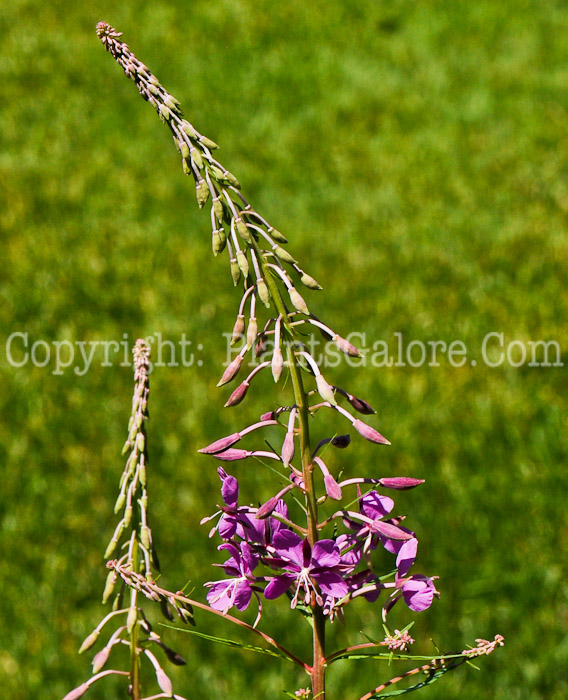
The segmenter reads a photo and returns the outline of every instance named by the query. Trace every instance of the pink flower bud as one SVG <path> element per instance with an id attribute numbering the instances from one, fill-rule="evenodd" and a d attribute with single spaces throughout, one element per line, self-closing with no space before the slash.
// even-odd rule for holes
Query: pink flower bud
<path id="1" fill-rule="evenodd" d="M 198 450 L 201 454 L 214 454 L 226 450 L 230 447 L 235 444 L 241 439 L 241 435 L 238 432 L 231 435 L 222 438 L 216 441 L 205 447 Z"/>
<path id="2" fill-rule="evenodd" d="M 344 449 L 349 446 L 350 442 L 350 435 L 339 435 L 332 438 L 331 443 L 335 448 Z"/>
<path id="3" fill-rule="evenodd" d="M 358 419 L 355 419 L 352 424 L 355 429 L 366 439 L 374 443 L 379 444 L 390 445 L 391 443 L 373 428 L 362 421 Z"/>
<path id="4" fill-rule="evenodd" d="M 393 540 L 402 541 L 412 539 L 414 535 L 390 523 L 379 520 L 374 520 L 371 526 L 371 530 Z"/>
<path id="5" fill-rule="evenodd" d="M 89 687 L 85 682 L 73 690 L 68 693 L 62 700 L 77 700 L 80 698 L 88 691 Z"/>
<path id="6" fill-rule="evenodd" d="M 350 394 L 346 394 L 346 397 L 351 406 L 358 412 L 365 415 L 370 415 L 375 413 L 375 410 L 364 400 L 356 397 Z"/>
<path id="7" fill-rule="evenodd" d="M 327 495 L 332 499 L 337 501 L 341 500 L 342 496 L 342 492 L 341 488 L 331 474 L 327 473 L 324 477 L 324 484 Z"/>
<path id="8" fill-rule="evenodd" d="M 285 437 L 282 448 L 281 457 L 282 455 L 282 460 L 285 466 L 288 467 L 294 455 L 295 449 L 294 436 L 293 432 L 288 432 Z"/>
<path id="9" fill-rule="evenodd" d="M 265 519 L 272 514 L 278 503 L 278 497 L 273 497 L 259 508 L 255 516 L 256 519 Z"/>
<path id="10" fill-rule="evenodd" d="M 324 401 L 328 401 L 331 405 L 336 405 L 337 402 L 335 398 L 334 392 L 332 387 L 325 379 L 321 374 L 316 375 L 316 380 L 317 388 L 318 392 Z"/>
<path id="11" fill-rule="evenodd" d="M 237 461 L 245 458 L 249 456 L 249 452 L 247 450 L 239 449 L 228 449 L 222 452 L 214 454 L 214 458 L 224 461 Z"/>
<path id="12" fill-rule="evenodd" d="M 271 367 L 273 376 L 275 382 L 278 382 L 283 370 L 283 358 L 282 351 L 280 347 L 276 347 L 274 350 L 271 363 Z"/>
<path id="13" fill-rule="evenodd" d="M 245 327 L 245 318 L 243 314 L 238 314 L 234 326 L 232 334 L 231 344 L 235 344 L 243 335 Z"/>
<path id="14" fill-rule="evenodd" d="M 358 349 L 348 341 L 337 334 L 333 335 L 333 340 L 336 344 L 339 349 L 346 354 L 353 357 L 361 357 Z"/>
<path id="15" fill-rule="evenodd" d="M 238 355 L 227 367 L 224 372 L 217 386 L 221 386 L 231 381 L 237 374 L 241 366 L 243 361 L 243 355 Z"/>
<path id="16" fill-rule="evenodd" d="M 227 401 L 224 406 L 227 407 L 232 407 L 237 405 L 244 399 L 249 388 L 250 384 L 245 380 L 235 389 Z"/>
<path id="17" fill-rule="evenodd" d="M 274 411 L 270 411 L 272 412 L 268 412 L 261 415 L 260 420 L 261 421 L 263 422 L 276 419 L 276 412 Z"/>
<path id="18" fill-rule="evenodd" d="M 418 479 L 407 477 L 391 477 L 389 478 L 383 478 L 379 479 L 379 484 L 385 488 L 400 490 L 411 489 L 425 482 L 424 479 Z"/>

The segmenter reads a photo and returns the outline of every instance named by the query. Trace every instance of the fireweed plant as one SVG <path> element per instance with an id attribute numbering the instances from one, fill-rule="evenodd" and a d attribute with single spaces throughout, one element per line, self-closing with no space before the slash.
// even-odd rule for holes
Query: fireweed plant
<path id="1" fill-rule="evenodd" d="M 224 466 L 217 466 L 223 504 L 217 513 L 203 518 L 202 524 L 211 523 L 210 535 L 222 539 L 218 549 L 225 561 L 213 564 L 223 570 L 220 579 L 205 583 L 207 604 L 165 589 L 156 583 L 157 559 L 148 522 L 146 432 L 149 349 L 139 340 L 134 350 L 135 390 L 125 454 L 129 452 L 114 512 L 124 512 L 105 553 L 110 568 L 102 602 L 114 599 L 113 608 L 82 645 L 81 652 L 95 644 L 106 622 L 125 617 L 93 660 L 93 677 L 66 696 L 66 700 L 81 697 L 96 680 L 111 673 L 126 676 L 131 697 L 141 699 L 140 664 L 144 656 L 153 666 L 160 692 L 144 698 L 179 697 L 153 651 L 157 646 L 174 665 L 185 661 L 166 646 L 147 620 L 142 604 L 145 599 L 158 602 L 165 617 L 193 623 L 193 608 L 218 615 L 264 640 L 262 646 L 217 639 L 198 631 L 201 637 L 288 659 L 307 674 L 308 686 L 287 695 L 326 700 L 326 670 L 338 660 L 371 657 L 389 663 L 398 660 L 419 662 L 417 666 L 370 689 L 360 700 L 391 696 L 427 686 L 446 672 L 504 645 L 499 634 L 491 641 L 477 638 L 475 646 L 459 652 L 426 656 L 410 655 L 412 622 L 402 629 L 393 629 L 387 616 L 397 603 L 417 613 L 428 609 L 438 595 L 434 577 L 415 572 L 418 541 L 416 534 L 395 511 L 395 501 L 386 492 L 412 489 L 424 483 L 422 479 L 396 476 L 360 476 L 333 472 L 333 450 L 349 447 L 350 435 L 338 433 L 312 444 L 309 428 L 322 410 L 336 414 L 339 426 L 348 424 L 363 438 L 378 446 L 391 444 L 373 427 L 354 415 L 370 416 L 375 412 L 368 402 L 331 383 L 309 351 L 308 336 L 316 331 L 347 355 L 357 357 L 359 350 L 311 312 L 297 288 L 298 282 L 309 290 L 322 289 L 285 247 L 287 240 L 243 196 L 238 180 L 213 155 L 218 145 L 196 130 L 184 117 L 179 105 L 144 64 L 139 61 L 112 26 L 102 22 L 96 26 L 99 39 L 170 130 L 181 157 L 184 174 L 193 176 L 199 208 L 210 204 L 213 254 L 227 252 L 232 282 L 243 290 L 231 338 L 238 352 L 222 373 L 218 387 L 236 379 L 248 355 L 255 359 L 254 369 L 233 389 L 224 406 L 235 407 L 244 400 L 257 373 L 270 372 L 276 384 L 288 378 L 292 394 L 289 405 L 269 409 L 255 422 L 198 450 Z M 260 629 L 263 603 L 285 596 L 289 599 L 291 614 L 308 619 L 313 649 L 312 659 L 302 660 Z M 346 607 L 358 597 L 380 606 L 383 635 L 344 649 L 326 649 L 326 627 L 337 619 L 347 619 Z M 278 484 L 275 495 L 257 507 L 241 504 L 237 476 L 228 472 L 247 459 L 268 466 Z M 244 449 L 238 445 L 249 432 L 260 438 L 265 428 L 281 429 L 281 446 L 263 444 L 261 449 Z M 125 645 L 130 649 L 130 670 L 103 670 L 113 648 Z M 384 549 L 392 559 L 387 571 L 376 570 L 374 551 Z M 231 614 L 255 605 L 257 614 L 252 626 Z M 418 683 L 393 691 L 388 688 L 417 673 L 423 676 Z M 256 314 L 263 306 L 267 309 L 260 320 Z M 122 603 L 128 590 L 129 603 Z"/>

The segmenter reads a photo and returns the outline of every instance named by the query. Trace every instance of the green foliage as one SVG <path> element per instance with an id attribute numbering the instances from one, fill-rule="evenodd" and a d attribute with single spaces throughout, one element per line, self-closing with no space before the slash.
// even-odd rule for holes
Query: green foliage
<path id="1" fill-rule="evenodd" d="M 185 332 L 200 366 L 159 369 L 152 374 L 152 419 L 148 425 L 154 534 L 170 588 L 212 579 L 214 547 L 198 520 L 213 511 L 219 486 L 214 465 L 195 450 L 259 414 L 263 387 L 261 377 L 238 408 L 219 411 L 230 392 L 215 388 L 225 360 L 224 333 L 239 304 L 223 261 L 212 259 L 208 216 L 196 208 L 191 180 L 184 178 L 169 134 L 101 47 L 93 28 L 103 19 L 121 29 L 138 55 L 180 100 L 190 121 L 221 145 L 220 159 L 237 175 L 249 200 L 290 240 L 290 250 L 326 289 L 307 298 L 313 313 L 336 320 L 337 332 L 364 331 L 368 344 L 383 338 L 396 351 L 395 331 L 409 340 L 463 340 L 478 366 L 395 367 L 361 371 L 355 391 L 378 409 L 377 426 L 393 443 L 385 450 L 357 444 L 371 476 L 405 475 L 427 479 L 426 485 L 396 499 L 410 511 L 420 539 L 419 567 L 440 576 L 441 599 L 415 622 L 416 639 L 432 638 L 445 650 L 459 651 L 478 636 L 505 635 L 507 646 L 478 673 L 464 669 L 424 692 L 428 698 L 560 700 L 568 694 L 566 666 L 568 612 L 565 567 L 566 369 L 482 365 L 480 349 L 487 332 L 504 332 L 505 341 L 553 340 L 568 348 L 566 282 L 568 190 L 566 163 L 568 7 L 563 2 L 350 0 L 304 3 L 243 0 L 67 3 L 15 0 L 0 7 L 2 85 L 0 179 L 2 253 L 0 324 L 2 343 L 13 331 L 28 332 L 30 341 L 133 340 L 159 332 L 174 343 Z M 59 698 L 86 677 L 88 660 L 75 653 L 100 616 L 100 597 L 106 573 L 100 556 L 110 536 L 132 385 L 130 367 L 101 367 L 102 351 L 84 376 L 42 368 L 9 366 L 2 346 L 0 407 L 2 638 L 0 645 L 2 695 L 17 700 Z M 271 698 L 294 685 L 289 665 L 248 654 L 227 650 L 178 634 L 174 645 L 189 662 L 183 670 L 167 668 L 180 691 L 202 697 Z M 370 660 L 335 665 L 329 676 L 338 698 L 355 699 L 387 678 L 383 664 Z M 297 631 L 272 611 L 267 630 L 303 654 Z M 262 488 L 263 471 L 238 466 L 243 491 Z M 353 605 L 363 632 L 380 635 L 380 620 Z M 337 623 L 331 631 L 330 648 L 358 642 Z M 112 697 L 111 682 L 89 691 L 89 698 Z M 214 637 L 228 634 L 221 619 L 205 629 Z M 346 474 L 350 471 L 350 450 L 340 455 Z M 341 366 L 333 378 L 341 386 Z"/>

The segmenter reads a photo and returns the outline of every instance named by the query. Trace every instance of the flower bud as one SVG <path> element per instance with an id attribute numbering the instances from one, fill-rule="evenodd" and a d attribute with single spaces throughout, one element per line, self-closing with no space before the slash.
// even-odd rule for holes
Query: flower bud
<path id="1" fill-rule="evenodd" d="M 185 141 L 182 141 L 179 149 L 181 154 L 184 160 L 185 159 L 186 160 L 190 158 L 190 151 L 189 147 Z"/>
<path id="2" fill-rule="evenodd" d="M 196 140 L 198 138 L 198 134 L 195 130 L 191 124 L 184 119 L 181 124 L 181 128 L 187 135 Z"/>
<path id="3" fill-rule="evenodd" d="M 248 227 L 244 221 L 239 216 L 234 219 L 237 230 L 239 234 L 247 243 L 252 244 L 253 242 L 253 237 Z"/>
<path id="4" fill-rule="evenodd" d="M 247 458 L 249 454 L 247 450 L 230 448 L 220 453 L 217 453 L 213 456 L 217 459 L 224 461 L 236 461 Z"/>
<path id="5" fill-rule="evenodd" d="M 272 412 L 267 412 L 261 415 L 260 418 L 260 422 L 264 422 L 276 419 L 277 415 L 275 411 L 270 411 Z"/>
<path id="6" fill-rule="evenodd" d="M 129 633 L 131 634 L 135 626 L 138 619 L 138 611 L 136 606 L 134 606 L 129 608 L 126 625 Z"/>
<path id="7" fill-rule="evenodd" d="M 316 380 L 317 388 L 318 392 L 324 401 L 328 401 L 330 404 L 335 405 L 337 404 L 332 386 L 328 384 L 323 375 L 320 374 L 316 376 Z"/>
<path id="8" fill-rule="evenodd" d="M 314 290 L 321 290 L 322 288 L 320 284 L 312 277 L 303 271 L 300 279 L 301 279 L 302 284 L 308 288 Z"/>
<path id="9" fill-rule="evenodd" d="M 231 172 L 227 171 L 225 171 L 222 176 L 223 180 L 237 189 L 241 189 L 241 186 L 238 180 Z"/>
<path id="10" fill-rule="evenodd" d="M 279 243 L 286 244 L 288 243 L 288 239 L 279 231 L 271 227 L 270 226 L 267 230 L 268 234 L 270 235 L 272 239 L 279 242 Z"/>
<path id="11" fill-rule="evenodd" d="M 280 347 L 276 347 L 273 353 L 271 363 L 272 374 L 275 382 L 277 383 L 282 373 L 283 367 L 283 358 L 282 351 Z"/>
<path id="12" fill-rule="evenodd" d="M 100 634 L 99 630 L 95 630 L 89 634 L 85 639 L 81 645 L 78 652 L 80 654 L 89 649 L 95 644 Z"/>
<path id="13" fill-rule="evenodd" d="M 288 467 L 294 456 L 295 448 L 294 434 L 291 431 L 286 433 L 282 448 L 281 455 L 284 466 Z"/>
<path id="14" fill-rule="evenodd" d="M 110 654 L 111 648 L 107 646 L 102 649 L 93 657 L 92 664 L 92 673 L 95 674 L 99 672 L 103 668 L 106 663 L 108 659 Z"/>
<path id="15" fill-rule="evenodd" d="M 203 454 L 214 454 L 218 452 L 222 452 L 238 442 L 241 438 L 240 433 L 236 432 L 231 435 L 227 436 L 216 441 L 205 447 L 197 451 Z"/>
<path id="16" fill-rule="evenodd" d="M 424 483 L 425 479 L 419 479 L 407 477 L 388 477 L 379 479 L 379 484 L 385 488 L 400 490 L 405 490 L 414 488 L 420 484 Z"/>
<path id="17" fill-rule="evenodd" d="M 349 446 L 350 442 L 350 435 L 339 435 L 332 438 L 331 443 L 335 448 L 343 449 Z"/>
<path id="18" fill-rule="evenodd" d="M 328 473 L 324 477 L 324 484 L 327 495 L 332 499 L 337 501 L 341 500 L 342 496 L 342 492 L 341 488 L 332 475 Z"/>
<path id="19" fill-rule="evenodd" d="M 258 336 L 257 342 L 255 346 L 255 357 L 259 357 L 265 353 L 267 349 L 266 337 L 264 333 L 260 333 Z"/>
<path id="20" fill-rule="evenodd" d="M 240 280 L 241 276 L 241 271 L 237 261 L 234 258 L 230 260 L 230 265 L 231 275 L 233 280 L 234 286 L 237 286 Z"/>
<path id="21" fill-rule="evenodd" d="M 196 148 L 192 147 L 190 150 L 190 154 L 191 158 L 198 169 L 201 170 L 203 169 L 203 162 L 201 154 Z"/>
<path id="22" fill-rule="evenodd" d="M 256 317 L 251 317 L 248 324 L 247 333 L 247 345 L 249 348 L 252 347 L 256 339 L 257 334 L 258 330 L 258 325 Z"/>
<path id="23" fill-rule="evenodd" d="M 336 344 L 339 349 L 346 354 L 352 357 L 361 357 L 358 349 L 348 341 L 337 334 L 333 335 L 333 340 Z"/>
<path id="24" fill-rule="evenodd" d="M 353 422 L 353 427 L 366 439 L 374 443 L 379 444 L 390 445 L 391 443 L 373 428 L 362 421 L 358 419 Z"/>
<path id="25" fill-rule="evenodd" d="M 290 253 L 280 246 L 276 244 L 273 248 L 274 253 L 283 261 L 291 264 L 295 264 L 297 262 Z"/>
<path id="26" fill-rule="evenodd" d="M 307 315 L 310 313 L 306 303 L 302 296 L 298 293 L 295 287 L 291 286 L 288 290 L 291 302 L 296 310 Z"/>
<path id="27" fill-rule="evenodd" d="M 114 590 L 117 578 L 117 574 L 115 570 L 111 570 L 108 574 L 106 580 L 102 598 L 102 605 L 106 604 L 111 596 Z"/>
<path id="28" fill-rule="evenodd" d="M 238 265 L 242 273 L 245 278 L 249 275 L 249 264 L 245 253 L 240 250 L 238 250 L 236 254 L 237 260 Z"/>
<path id="29" fill-rule="evenodd" d="M 200 136 L 198 140 L 203 145 L 207 148 L 211 150 L 215 150 L 219 148 L 218 144 L 212 140 L 205 136 Z"/>
<path id="30" fill-rule="evenodd" d="M 245 318 L 244 314 L 238 314 L 233 329 L 231 343 L 232 345 L 236 343 L 243 335 L 245 328 Z"/>
<path id="31" fill-rule="evenodd" d="M 68 693 L 62 700 L 77 700 L 83 696 L 89 689 L 89 685 L 86 684 L 88 683 L 84 683 L 79 686 L 73 690 Z"/>
<path id="32" fill-rule="evenodd" d="M 196 187 L 196 197 L 198 204 L 199 208 L 202 208 L 207 201 L 210 193 L 206 180 L 202 179 L 197 182 Z"/>
<path id="33" fill-rule="evenodd" d="M 232 407 L 237 405 L 244 399 L 249 388 L 250 384 L 245 380 L 234 390 L 227 401 L 224 405 L 226 407 Z"/>
<path id="34" fill-rule="evenodd" d="M 222 201 L 220 197 L 213 197 L 213 207 L 215 215 L 219 222 L 222 222 L 224 217 L 224 210 Z"/>
<path id="35" fill-rule="evenodd" d="M 349 403 L 355 410 L 364 415 L 371 415 L 375 413 L 375 410 L 371 407 L 369 403 L 362 399 L 356 397 L 350 394 L 344 393 Z"/>
<path id="36" fill-rule="evenodd" d="M 212 248 L 214 256 L 216 256 L 223 251 L 226 246 L 226 235 L 224 229 L 220 228 L 212 231 Z"/>
<path id="37" fill-rule="evenodd" d="M 276 507 L 279 499 L 275 497 L 273 497 L 260 507 L 255 515 L 255 519 L 265 519 L 270 516 Z"/>
<path id="38" fill-rule="evenodd" d="M 238 354 L 233 361 L 228 365 L 223 374 L 217 386 L 221 386 L 231 381 L 237 374 L 242 364 L 243 360 L 243 356 Z"/>
<path id="39" fill-rule="evenodd" d="M 267 286 L 263 278 L 258 278 L 256 283 L 257 291 L 259 297 L 265 306 L 265 307 L 270 308 L 271 297 Z"/>

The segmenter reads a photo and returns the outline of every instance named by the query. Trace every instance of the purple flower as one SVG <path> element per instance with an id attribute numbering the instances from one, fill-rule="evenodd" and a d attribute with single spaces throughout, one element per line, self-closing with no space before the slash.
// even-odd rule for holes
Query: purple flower
<path id="1" fill-rule="evenodd" d="M 221 566 L 231 578 L 215 582 L 209 582 L 204 585 L 210 589 L 207 595 L 207 599 L 211 607 L 225 614 L 233 606 L 242 611 L 248 607 L 253 591 L 252 586 L 256 581 L 253 572 L 259 561 L 259 556 L 255 555 L 251 548 L 246 542 L 242 542 L 239 547 L 232 543 L 225 543 L 219 546 L 218 550 L 227 549 L 232 556 Z"/>
<path id="2" fill-rule="evenodd" d="M 420 612 L 429 608 L 433 601 L 434 596 L 438 596 L 439 594 L 435 587 L 433 579 L 421 574 L 416 574 L 404 579 L 397 578 L 397 586 L 401 591 L 406 604 L 413 611 Z"/>
<path id="3" fill-rule="evenodd" d="M 309 605 L 313 595 L 318 605 L 323 605 L 323 599 L 319 591 L 325 595 L 338 600 L 349 592 L 341 574 L 353 567 L 342 563 L 339 547 L 333 540 L 320 540 L 311 547 L 307 539 L 303 539 L 290 530 L 282 530 L 274 536 L 272 549 L 276 556 L 265 562 L 271 566 L 282 569 L 283 573 L 273 578 L 264 591 L 265 598 L 274 599 L 286 592 L 293 584 L 297 587 L 290 607 L 296 607 L 300 593 L 303 592 L 304 602 Z M 320 590 L 316 589 L 316 582 Z"/>

